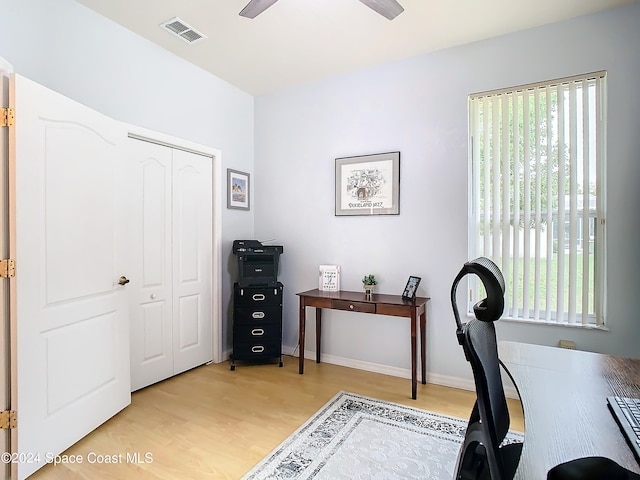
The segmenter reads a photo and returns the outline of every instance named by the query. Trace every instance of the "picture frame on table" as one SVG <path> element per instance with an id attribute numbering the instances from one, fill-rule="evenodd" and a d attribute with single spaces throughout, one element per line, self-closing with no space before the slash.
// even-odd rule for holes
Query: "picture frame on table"
<path id="1" fill-rule="evenodd" d="M 421 279 L 421 277 L 414 276 L 410 276 L 402 294 L 402 298 L 409 300 L 414 300 L 416 296 L 417 292 Z"/>
<path id="2" fill-rule="evenodd" d="M 231 209 L 250 210 L 250 174 L 248 173 L 231 169 L 227 169 L 227 208 Z"/>
<path id="3" fill-rule="evenodd" d="M 341 270 L 340 265 L 319 265 L 319 291 L 340 291 L 340 276 Z"/>
<path id="4" fill-rule="evenodd" d="M 335 216 L 372 215 L 398 215 L 400 211 L 399 205 L 400 195 L 400 152 L 390 152 L 350 157 L 336 158 L 335 163 Z"/>

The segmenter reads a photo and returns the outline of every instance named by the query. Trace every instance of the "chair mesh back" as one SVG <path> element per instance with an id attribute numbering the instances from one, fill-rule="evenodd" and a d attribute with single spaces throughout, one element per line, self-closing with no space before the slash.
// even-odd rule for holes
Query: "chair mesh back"
<path id="1" fill-rule="evenodd" d="M 497 449 L 507 433 L 509 426 L 509 415 L 500 372 L 494 322 L 500 318 L 504 309 L 504 299 L 505 285 L 504 278 L 499 268 L 491 260 L 481 257 L 464 264 L 452 286 L 451 299 L 458 330 L 457 331 L 458 339 L 472 368 L 476 385 L 477 403 L 481 418 L 489 428 L 491 435 L 496 443 L 493 448 Z M 459 281 L 466 275 L 471 273 L 477 275 L 482 282 L 486 292 L 486 297 L 474 305 L 473 309 L 476 318 L 462 325 L 460 319 L 456 301 L 456 291 Z"/>
<path id="2" fill-rule="evenodd" d="M 507 434 L 510 423 L 509 414 L 500 371 L 495 330 L 495 323 L 479 321 L 474 319 L 467 323 L 464 327 L 466 342 L 465 348 L 469 357 L 474 374 L 478 396 L 478 402 L 480 410 L 485 410 L 487 418 L 483 418 L 484 421 L 492 421 L 497 443 L 496 447 L 500 444 Z"/>

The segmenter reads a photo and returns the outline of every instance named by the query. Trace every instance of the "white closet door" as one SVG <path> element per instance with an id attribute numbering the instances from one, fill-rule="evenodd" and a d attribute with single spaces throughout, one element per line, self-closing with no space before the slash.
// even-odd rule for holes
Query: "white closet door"
<path id="1" fill-rule="evenodd" d="M 174 266 L 173 289 L 173 311 L 174 373 L 179 373 L 212 360 L 212 193 L 212 158 L 179 150 L 174 150 L 173 159 L 173 252 Z"/>
<path id="2" fill-rule="evenodd" d="M 161 145 L 129 138 L 128 166 L 131 172 L 131 183 L 130 208 L 131 222 L 129 228 L 131 237 L 130 260 L 133 270 L 131 276 L 131 378 L 132 390 L 136 390 L 173 375 L 172 309 L 172 253 L 171 249 L 172 181 L 172 149 Z"/>
<path id="3" fill-rule="evenodd" d="M 130 232 L 132 237 L 131 260 L 135 273 L 131 279 L 132 298 L 131 311 L 131 368 L 132 390 L 136 390 L 212 360 L 212 158 L 137 139 L 130 139 L 129 166 L 133 173 Z"/>
<path id="4" fill-rule="evenodd" d="M 57 455 L 130 403 L 129 350 L 129 332 L 126 287 L 119 284 L 118 277 L 131 275 L 125 270 L 123 214 L 127 192 L 120 189 L 126 132 L 121 124 L 25 78 L 15 75 L 12 84 L 12 102 L 16 110 L 16 123 L 11 132 L 15 158 L 15 180 L 17 316 L 17 407 L 19 422 L 16 452 L 25 453 L 25 463 L 18 464 L 18 479 L 24 478 L 43 465 L 50 455 Z"/>

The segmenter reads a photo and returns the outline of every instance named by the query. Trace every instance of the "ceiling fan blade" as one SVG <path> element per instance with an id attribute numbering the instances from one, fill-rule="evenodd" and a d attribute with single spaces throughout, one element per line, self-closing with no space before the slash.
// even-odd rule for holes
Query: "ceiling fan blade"
<path id="1" fill-rule="evenodd" d="M 359 0 L 364 4 L 385 17 L 390 20 L 393 20 L 397 16 L 405 10 L 396 0 Z"/>
<path id="2" fill-rule="evenodd" d="M 279 0 L 251 0 L 243 9 L 239 14 L 239 15 L 244 17 L 253 19 Z"/>

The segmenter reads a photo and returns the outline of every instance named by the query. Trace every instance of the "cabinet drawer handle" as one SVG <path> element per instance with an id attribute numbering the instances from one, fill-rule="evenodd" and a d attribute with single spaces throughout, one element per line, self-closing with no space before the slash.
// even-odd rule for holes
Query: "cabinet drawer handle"
<path id="1" fill-rule="evenodd" d="M 262 301 L 266 298 L 264 294 L 257 294 L 259 293 L 252 295 L 252 299 L 255 301 Z"/>
<path id="2" fill-rule="evenodd" d="M 254 353 L 260 353 L 264 352 L 265 348 L 263 347 L 265 346 L 259 345 L 251 347 L 251 351 Z"/>
<path id="3" fill-rule="evenodd" d="M 349 305 L 350 310 L 353 310 L 354 309 L 354 305 L 352 304 Z"/>
<path id="4" fill-rule="evenodd" d="M 252 313 L 252 318 L 257 319 L 262 319 L 265 317 L 265 313 L 261 311 L 257 311 Z"/>
<path id="5" fill-rule="evenodd" d="M 251 330 L 251 334 L 254 336 L 260 336 L 264 335 L 264 329 L 258 328 Z"/>

